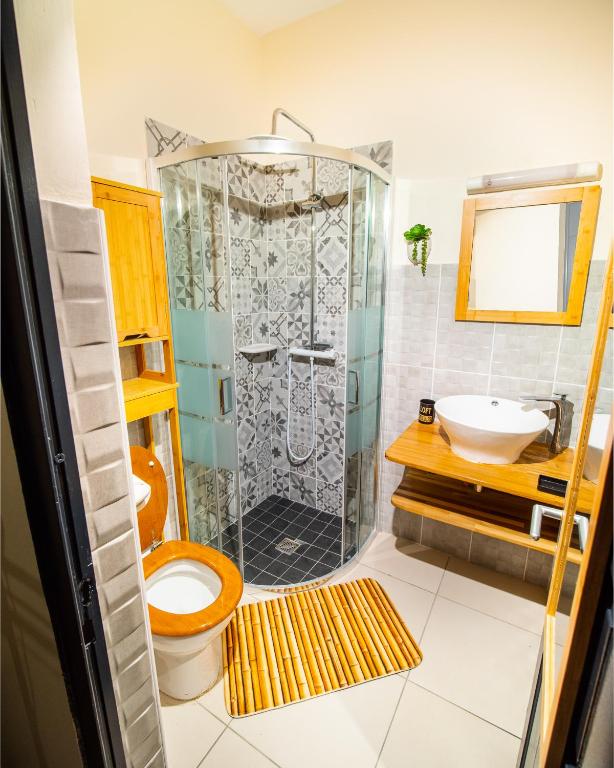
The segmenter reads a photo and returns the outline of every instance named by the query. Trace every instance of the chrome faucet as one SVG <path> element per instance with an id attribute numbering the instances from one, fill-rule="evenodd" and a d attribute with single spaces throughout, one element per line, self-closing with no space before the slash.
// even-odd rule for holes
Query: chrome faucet
<path id="1" fill-rule="evenodd" d="M 555 393 L 551 396 L 521 395 L 518 399 L 524 402 L 530 401 L 541 402 L 548 402 L 553 404 L 555 409 L 555 423 L 552 431 L 549 449 L 552 453 L 556 454 L 560 453 L 569 446 L 571 431 L 574 406 L 572 401 L 568 400 L 566 394 L 561 394 Z"/>

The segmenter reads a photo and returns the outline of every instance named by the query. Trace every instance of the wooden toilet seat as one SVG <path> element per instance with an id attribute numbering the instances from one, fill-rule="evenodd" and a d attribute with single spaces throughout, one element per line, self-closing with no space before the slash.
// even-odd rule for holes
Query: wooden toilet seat
<path id="1" fill-rule="evenodd" d="M 185 614 L 176 614 L 159 609 L 148 603 L 152 634 L 173 637 L 190 636 L 209 630 L 230 616 L 240 600 L 243 589 L 243 581 L 239 571 L 230 559 L 213 548 L 193 542 L 181 541 L 164 542 L 143 558 L 144 579 L 151 577 L 157 570 L 177 560 L 188 560 L 197 562 L 211 569 L 221 580 L 220 594 L 212 603 L 201 611 Z M 163 468 L 153 453 L 140 446 L 131 446 L 132 472 L 152 487 L 150 500 L 138 513 L 141 552 L 162 540 L 167 513 L 168 490 Z"/>
<path id="2" fill-rule="evenodd" d="M 208 567 L 220 578 L 221 584 L 220 593 L 213 603 L 200 611 L 186 614 L 176 614 L 164 611 L 148 604 L 152 634 L 174 637 L 194 635 L 208 630 L 220 623 L 230 616 L 236 607 L 241 597 L 243 589 L 243 581 L 239 571 L 231 560 L 213 548 L 193 542 L 177 541 L 170 541 L 161 545 L 143 559 L 144 579 L 151 577 L 157 570 L 176 560 L 189 560 L 198 562 Z"/>

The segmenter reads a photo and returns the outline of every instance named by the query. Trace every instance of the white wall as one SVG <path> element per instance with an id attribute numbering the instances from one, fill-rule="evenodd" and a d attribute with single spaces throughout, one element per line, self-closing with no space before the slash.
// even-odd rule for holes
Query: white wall
<path id="1" fill-rule="evenodd" d="M 267 35 L 263 42 L 269 107 L 281 103 L 300 114 L 322 142 L 353 146 L 387 138 L 395 141 L 395 172 L 410 178 L 465 177 L 485 172 L 545 165 L 597 155 L 608 163 L 611 157 L 611 3 L 607 0 L 539 0 L 500 0 L 496 4 L 485 0 L 439 0 L 429 3 L 418 0 L 348 0 Z"/>
<path id="2" fill-rule="evenodd" d="M 45 199 L 83 205 L 91 204 L 88 152 L 84 123 L 72 6 L 72 0 L 16 0 L 15 8 L 25 89 L 39 195 Z"/>
<path id="3" fill-rule="evenodd" d="M 440 0 L 428 4 L 419 0 L 348 0 L 263 37 L 269 108 L 281 103 L 314 127 L 319 141 L 351 147 L 384 139 L 394 140 L 394 176 L 411 179 L 410 207 L 394 224 L 393 238 L 418 221 L 433 227 L 432 263 L 457 262 L 464 181 L 472 175 L 592 159 L 604 163 L 603 197 L 594 257 L 606 259 L 611 231 L 612 117 L 612 8 L 609 0 L 539 0 L 500 0 L 495 3 L 484 0 Z"/>
<path id="4" fill-rule="evenodd" d="M 151 117 L 208 140 L 243 137 L 268 130 L 269 119 L 262 95 L 263 83 L 262 40 L 215 0 L 186 0 L 170 3 L 166 0 L 106 0 L 102 2 L 75 0 L 75 14 L 88 143 L 91 153 L 129 158 L 146 157 L 144 118 Z"/>
<path id="5" fill-rule="evenodd" d="M 347 0 L 259 38 L 215 0 L 180 0 L 171 7 L 163 0 L 109 0 L 104 3 L 75 0 L 76 22 L 89 147 L 95 172 L 116 171 L 128 180 L 135 169 L 120 158 L 145 158 L 144 116 L 150 116 L 209 140 L 233 138 L 267 130 L 273 107 L 284 105 L 312 126 L 321 142 L 350 147 L 391 138 L 394 142 L 394 174 L 410 180 L 409 207 L 395 220 L 394 237 L 416 222 L 428 223 L 433 229 L 432 263 L 457 262 L 465 178 L 500 171 L 595 159 L 604 163 L 604 190 L 595 253 L 596 258 L 606 258 L 611 227 L 612 120 L 611 33 L 612 10 L 610 0 L 498 0 L 438 0 L 429 4 L 418 0 Z M 400 258 L 405 246 L 397 240 L 395 259 Z M 284 124 L 284 132 L 295 136 L 292 127 Z"/>

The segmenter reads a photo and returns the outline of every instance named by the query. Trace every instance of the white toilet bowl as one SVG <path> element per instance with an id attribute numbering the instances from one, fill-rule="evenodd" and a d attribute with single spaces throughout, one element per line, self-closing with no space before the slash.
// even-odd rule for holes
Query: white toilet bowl
<path id="1" fill-rule="evenodd" d="M 150 490 L 149 496 L 144 492 L 142 505 L 138 507 L 139 528 L 141 548 L 144 552 L 154 547 L 142 560 L 159 689 L 175 699 L 195 699 L 214 685 L 222 672 L 222 634 L 242 596 L 243 582 L 239 571 L 231 560 L 213 548 L 188 541 L 171 541 L 161 544 L 167 509 L 167 486 L 163 469 L 154 454 L 139 446 L 132 446 L 131 451 L 133 472 Z"/>
<path id="2" fill-rule="evenodd" d="M 241 597 L 243 584 L 239 571 L 227 557 L 213 549 L 199 544 L 173 540 L 162 545 L 145 557 L 143 563 L 146 580 L 146 589 L 159 689 L 175 699 L 192 699 L 210 689 L 219 679 L 222 669 L 222 635 Z"/>

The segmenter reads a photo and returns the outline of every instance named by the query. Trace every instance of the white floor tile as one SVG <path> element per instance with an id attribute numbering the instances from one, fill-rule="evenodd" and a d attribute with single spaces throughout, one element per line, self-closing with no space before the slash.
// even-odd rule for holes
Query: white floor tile
<path id="1" fill-rule="evenodd" d="M 172 699 L 165 697 L 163 701 L 162 712 L 162 721 L 167 757 L 169 768 L 196 768 L 219 736 L 225 727 L 219 720 L 194 701 L 179 703 Z"/>
<path id="2" fill-rule="evenodd" d="M 521 736 L 529 701 L 539 647 L 539 636 L 438 596 L 435 601 L 421 644 L 424 659 L 419 667 L 411 672 L 411 680 L 453 703 L 517 736 Z"/>
<path id="3" fill-rule="evenodd" d="M 198 703 L 205 707 L 209 712 L 225 723 L 229 722 L 231 718 L 227 711 L 224 698 L 224 684 L 222 677 L 213 688 L 198 699 Z"/>
<path id="4" fill-rule="evenodd" d="M 520 740 L 456 706 L 409 682 L 405 688 L 376 768 L 407 768 L 412 765 L 419 768 L 513 768 L 516 764 L 516 757 Z"/>
<path id="5" fill-rule="evenodd" d="M 283 768 L 336 768 L 348 764 L 355 768 L 371 768 L 375 763 L 405 681 L 399 675 L 394 675 L 354 686 L 354 687 L 267 712 L 232 720 L 230 727 Z"/>
<path id="6" fill-rule="evenodd" d="M 448 559 L 448 555 L 413 542 L 382 533 L 378 535 L 372 544 L 360 559 L 361 563 L 378 570 L 432 592 L 436 592 L 442 580 L 446 564 Z"/>
<path id="7" fill-rule="evenodd" d="M 541 634 L 544 625 L 546 592 L 542 587 L 532 585 L 514 578 L 456 558 L 450 558 L 439 591 L 439 595 L 535 633 Z"/>
<path id="8" fill-rule="evenodd" d="M 398 611 L 415 640 L 419 642 L 422 635 L 435 597 L 433 593 L 359 563 L 349 572 L 329 583 L 338 583 L 363 578 L 372 578 L 378 582 L 386 592 Z"/>
<path id="9" fill-rule="evenodd" d="M 274 768 L 274 763 L 232 731 L 227 729 L 211 750 L 198 768 Z"/>

